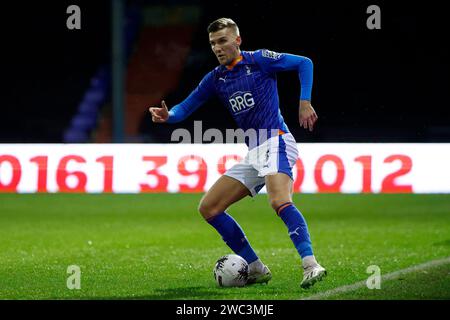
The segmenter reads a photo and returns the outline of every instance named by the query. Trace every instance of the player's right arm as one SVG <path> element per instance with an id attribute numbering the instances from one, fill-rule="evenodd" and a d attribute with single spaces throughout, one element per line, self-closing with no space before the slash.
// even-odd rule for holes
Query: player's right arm
<path id="1" fill-rule="evenodd" d="M 174 123 L 182 121 L 195 111 L 213 95 L 215 91 L 213 81 L 213 72 L 210 72 L 205 76 L 195 90 L 181 103 L 176 105 L 169 111 L 164 101 L 163 100 L 160 107 L 150 107 L 149 110 L 152 116 L 152 121 L 158 123 Z"/>

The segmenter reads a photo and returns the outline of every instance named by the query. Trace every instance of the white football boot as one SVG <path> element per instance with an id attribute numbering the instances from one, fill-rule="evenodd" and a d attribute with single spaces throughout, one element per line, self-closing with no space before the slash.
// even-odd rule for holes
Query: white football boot
<path id="1" fill-rule="evenodd" d="M 267 283 L 271 280 L 272 276 L 272 275 L 268 267 L 265 265 L 258 259 L 250 264 L 249 267 L 249 274 L 247 284 L 263 283 Z"/>
<path id="2" fill-rule="evenodd" d="M 304 268 L 303 275 L 303 279 L 300 286 L 304 289 L 308 289 L 309 288 L 317 282 L 322 280 L 327 275 L 327 271 L 321 266 L 317 263 L 310 266 Z"/>

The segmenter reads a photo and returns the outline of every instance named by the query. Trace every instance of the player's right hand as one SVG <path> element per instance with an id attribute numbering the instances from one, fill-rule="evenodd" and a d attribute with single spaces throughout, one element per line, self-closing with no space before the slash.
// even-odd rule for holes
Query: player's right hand
<path id="1" fill-rule="evenodd" d="M 149 109 L 149 113 L 150 111 L 152 117 L 152 121 L 156 123 L 163 123 L 167 121 L 169 117 L 169 112 L 164 100 L 163 100 L 161 104 L 161 107 L 150 107 Z"/>

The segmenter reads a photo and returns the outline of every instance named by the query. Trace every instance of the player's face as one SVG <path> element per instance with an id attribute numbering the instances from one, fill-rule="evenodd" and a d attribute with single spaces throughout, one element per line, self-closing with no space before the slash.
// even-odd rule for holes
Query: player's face
<path id="1" fill-rule="evenodd" d="M 235 59 L 240 56 L 240 52 L 239 47 L 241 43 L 241 37 L 236 35 L 231 28 L 225 28 L 218 31 L 209 33 L 209 39 L 211 47 L 218 60 L 221 65 L 228 65 Z"/>

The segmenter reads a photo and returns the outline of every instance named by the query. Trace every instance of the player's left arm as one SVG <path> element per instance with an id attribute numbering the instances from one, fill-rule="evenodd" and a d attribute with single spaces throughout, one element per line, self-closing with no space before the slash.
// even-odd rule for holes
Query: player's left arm
<path id="1" fill-rule="evenodd" d="M 267 50 L 257 50 L 254 55 L 256 61 L 265 72 L 272 73 L 282 71 L 297 70 L 301 86 L 299 104 L 299 120 L 300 126 L 311 131 L 312 131 L 318 117 L 314 109 L 311 104 L 311 96 L 313 81 L 313 63 L 311 59 L 303 56 L 296 55 L 285 53 L 279 53 Z"/>

